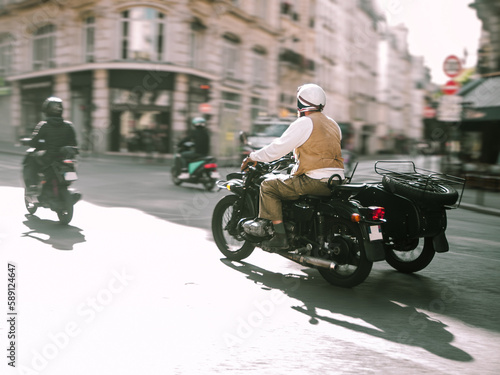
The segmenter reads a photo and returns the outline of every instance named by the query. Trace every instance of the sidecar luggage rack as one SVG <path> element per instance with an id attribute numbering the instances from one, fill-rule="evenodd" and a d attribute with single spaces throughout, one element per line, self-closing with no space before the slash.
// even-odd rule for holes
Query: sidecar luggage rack
<path id="1" fill-rule="evenodd" d="M 444 205 L 448 208 L 458 208 L 461 202 L 465 186 L 465 179 L 450 175 L 421 168 L 416 168 L 413 161 L 377 161 L 374 167 L 377 174 L 384 176 L 388 176 L 397 181 L 404 184 L 409 184 L 419 188 L 422 192 L 421 198 L 425 199 L 426 194 L 430 193 L 436 184 L 444 185 L 450 188 L 455 189 L 458 194 L 458 198 L 454 204 Z"/>

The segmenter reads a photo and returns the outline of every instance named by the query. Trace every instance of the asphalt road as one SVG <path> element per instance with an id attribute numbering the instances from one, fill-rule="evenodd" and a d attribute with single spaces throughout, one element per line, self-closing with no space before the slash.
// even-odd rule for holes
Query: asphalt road
<path id="1" fill-rule="evenodd" d="M 0 363 L 9 373 L 50 374 L 398 374 L 500 374 L 500 312 L 499 271 L 500 217 L 459 209 L 450 211 L 447 234 L 451 249 L 449 253 L 438 254 L 426 269 L 414 275 L 402 275 L 383 262 L 376 263 L 368 279 L 355 289 L 332 288 L 316 272 L 274 255 L 257 250 L 244 262 L 229 262 L 223 259 L 212 240 L 210 230 L 211 211 L 223 192 L 205 192 L 200 185 L 173 186 L 166 165 L 110 159 L 87 159 L 80 162 L 77 186 L 85 197 L 75 207 L 74 220 L 66 227 L 59 225 L 55 213 L 40 208 L 34 216 L 26 215 L 20 181 L 19 157 L 0 154 L 0 259 L 0 283 L 4 291 L 1 298 L 0 340 L 8 353 L 13 352 L 16 368 L 9 366 L 10 359 L 4 355 Z M 7 288 L 15 280 L 15 326 L 9 323 Z M 360 178 L 372 178 L 371 165 L 362 163 L 358 171 Z M 17 336 L 12 351 L 8 336 L 12 331 Z M 9 263 L 15 267 L 14 280 L 9 280 Z"/>

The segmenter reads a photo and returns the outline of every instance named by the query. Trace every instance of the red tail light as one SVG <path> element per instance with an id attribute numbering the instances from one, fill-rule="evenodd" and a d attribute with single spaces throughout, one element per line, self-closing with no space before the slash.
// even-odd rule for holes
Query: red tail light
<path id="1" fill-rule="evenodd" d="M 62 161 L 64 162 L 62 163 L 69 164 L 73 164 L 74 161 L 70 159 L 66 159 Z"/>
<path id="2" fill-rule="evenodd" d="M 209 164 L 205 164 L 204 167 L 206 169 L 215 169 L 217 168 L 217 164 L 215 163 L 207 163 Z"/>
<path id="3" fill-rule="evenodd" d="M 367 208 L 369 208 L 371 215 L 371 219 L 374 220 L 383 220 L 385 215 L 385 209 L 382 207 L 375 206 L 371 206 Z"/>

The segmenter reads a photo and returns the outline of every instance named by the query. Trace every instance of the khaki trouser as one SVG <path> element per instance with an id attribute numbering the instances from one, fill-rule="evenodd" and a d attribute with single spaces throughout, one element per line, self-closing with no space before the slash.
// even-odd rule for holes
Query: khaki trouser
<path id="1" fill-rule="evenodd" d="M 284 179 L 280 178 L 276 178 L 268 179 L 262 182 L 260 190 L 260 194 L 259 217 L 273 221 L 282 221 L 282 200 L 297 200 L 300 196 L 309 194 L 314 195 L 327 196 L 331 194 L 330 190 L 327 186 L 327 179 L 323 180 L 313 179 L 304 174 L 299 176 L 288 176 Z"/>

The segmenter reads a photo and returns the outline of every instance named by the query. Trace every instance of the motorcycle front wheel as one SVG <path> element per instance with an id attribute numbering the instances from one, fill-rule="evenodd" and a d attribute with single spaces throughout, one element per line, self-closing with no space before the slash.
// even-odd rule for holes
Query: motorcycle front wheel
<path id="1" fill-rule="evenodd" d="M 330 226 L 323 248 L 314 248 L 313 253 L 315 256 L 335 262 L 338 265 L 332 270 L 321 268 L 317 268 L 322 277 L 331 284 L 336 286 L 348 288 L 356 286 L 360 284 L 367 278 L 371 271 L 373 263 L 367 259 L 364 247 L 362 234 L 358 224 L 345 220 L 335 220 Z"/>
<path id="2" fill-rule="evenodd" d="M 401 251 L 396 248 L 386 250 L 386 259 L 387 263 L 397 270 L 403 273 L 410 273 L 417 272 L 425 268 L 430 264 L 434 257 L 435 251 L 431 237 L 425 237 L 422 246 L 422 244 L 416 246 L 411 250 Z"/>
<path id="3" fill-rule="evenodd" d="M 175 185 L 180 185 L 182 181 L 178 178 L 178 177 L 180 173 L 180 169 L 176 166 L 174 164 L 171 169 L 171 175 L 172 181 L 174 184 Z"/>
<path id="4" fill-rule="evenodd" d="M 57 211 L 57 213 L 59 220 L 61 224 L 66 225 L 72 220 L 73 214 L 73 202 L 71 194 L 67 189 L 65 189 L 61 191 L 61 198 L 63 205 L 63 209 Z"/>
<path id="5" fill-rule="evenodd" d="M 212 232 L 216 245 L 225 257 L 231 260 L 238 261 L 246 258 L 251 255 L 255 247 L 252 243 L 246 241 L 242 238 L 239 238 L 235 232 L 236 226 L 240 218 L 235 216 L 234 206 L 238 199 L 239 198 L 233 195 L 228 195 L 221 199 L 217 204 L 214 209 L 212 220 Z"/>

